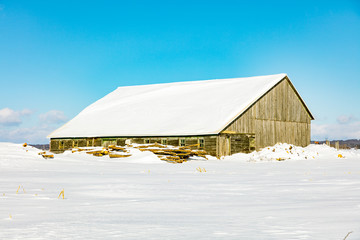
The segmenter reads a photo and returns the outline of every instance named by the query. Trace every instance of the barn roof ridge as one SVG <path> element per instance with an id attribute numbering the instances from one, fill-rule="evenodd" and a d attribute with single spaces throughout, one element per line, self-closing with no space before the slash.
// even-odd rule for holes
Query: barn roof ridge
<path id="1" fill-rule="evenodd" d="M 135 85 L 119 86 L 115 89 L 123 88 L 142 87 L 151 85 L 152 86 L 158 86 L 171 85 L 175 85 L 190 84 L 203 83 L 215 81 L 236 80 L 251 78 L 265 77 L 274 76 L 282 76 L 284 77 L 288 75 L 285 73 L 280 73 L 278 74 L 273 74 L 256 76 L 244 77 L 219 78 L 209 79 L 192 80 L 180 81 L 173 82 L 157 83 L 141 84 Z"/>

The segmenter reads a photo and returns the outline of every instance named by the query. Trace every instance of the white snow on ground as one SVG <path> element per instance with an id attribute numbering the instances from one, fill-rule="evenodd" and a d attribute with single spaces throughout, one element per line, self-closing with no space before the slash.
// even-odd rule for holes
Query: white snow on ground
<path id="1" fill-rule="evenodd" d="M 55 155 L 55 159 L 45 159 L 38 155 L 39 150 L 10 143 L 0 143 L 0 239 L 327 239 L 343 239 L 348 232 L 353 231 L 346 240 L 360 239 L 360 150 L 336 150 L 323 145 L 311 145 L 305 148 L 296 147 L 286 144 L 279 144 L 251 154 L 237 154 L 218 160 L 212 157 L 207 161 L 194 160 L 180 164 L 171 164 L 160 160 L 150 152 L 143 152 L 133 149 L 131 158 L 111 159 L 107 157 L 96 157 L 83 153 L 67 153 Z M 58 199 L 59 193 L 64 188 L 65 199 Z M 199 173 L 198 167 L 207 170 Z"/>

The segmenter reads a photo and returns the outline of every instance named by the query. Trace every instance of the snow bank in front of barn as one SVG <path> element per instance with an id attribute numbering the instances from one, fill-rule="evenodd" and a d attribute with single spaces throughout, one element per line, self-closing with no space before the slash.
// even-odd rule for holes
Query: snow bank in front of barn
<path id="1" fill-rule="evenodd" d="M 303 160 L 314 159 L 320 154 L 314 150 L 310 150 L 302 147 L 295 146 L 291 144 L 283 143 L 279 143 L 269 147 L 264 148 L 260 151 L 251 153 L 249 157 L 249 161 L 271 161 L 278 160 L 276 161 L 293 160 Z"/>
<path id="2" fill-rule="evenodd" d="M 301 147 L 290 144 L 284 143 L 279 143 L 272 146 L 266 147 L 259 151 L 255 151 L 249 154 L 245 154 L 241 153 L 235 154 L 221 158 L 224 160 L 233 161 L 246 161 L 250 162 L 271 161 L 299 160 L 329 159 L 338 158 L 360 158 L 360 150 L 354 149 L 343 149 L 337 150 L 324 144 L 325 145 L 318 145 L 312 144 L 306 147 Z"/>
<path id="3" fill-rule="evenodd" d="M 241 153 L 234 154 L 230 156 L 221 157 L 220 159 L 224 161 L 250 162 L 273 161 L 298 160 L 332 159 L 337 158 L 342 158 L 346 159 L 355 158 L 360 158 L 360 149 L 343 149 L 337 150 L 324 144 L 322 145 L 312 144 L 306 147 L 301 147 L 285 143 L 279 143 L 272 146 L 266 147 L 259 151 L 255 151 L 249 154 Z M 111 159 L 107 156 L 100 157 L 96 157 L 86 154 L 86 152 L 73 152 L 69 150 L 61 154 L 55 154 L 55 158 L 59 158 L 64 161 L 71 160 L 88 161 L 86 160 L 98 159 L 101 161 L 119 161 L 129 163 L 147 164 L 160 163 L 166 163 L 160 160 L 155 154 L 149 151 L 138 151 L 140 150 L 129 146 L 128 149 L 131 156 L 127 158 L 117 159 Z M 0 142 L 0 151 L 2 154 L 2 161 L 0 161 L 0 167 L 10 164 L 14 165 L 22 159 L 35 160 L 41 160 L 44 158 L 38 153 L 42 151 L 32 146 L 23 147 L 22 144 L 19 144 Z M 208 161 L 217 161 L 217 158 L 207 155 Z M 192 157 L 191 161 L 203 161 L 203 158 Z M 93 147 L 92 150 L 99 150 L 104 149 L 101 147 Z"/>
<path id="4" fill-rule="evenodd" d="M 305 149 L 309 151 L 314 151 L 318 152 L 320 157 L 326 159 L 330 159 L 335 157 L 339 158 L 352 159 L 360 159 L 360 149 L 340 149 L 338 150 L 332 147 L 330 147 L 325 144 L 320 145 L 316 144 L 312 144 L 308 146 Z"/>

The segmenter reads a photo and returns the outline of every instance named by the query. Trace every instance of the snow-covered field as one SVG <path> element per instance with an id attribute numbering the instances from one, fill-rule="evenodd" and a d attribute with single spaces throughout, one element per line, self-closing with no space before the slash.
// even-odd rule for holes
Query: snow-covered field
<path id="1" fill-rule="evenodd" d="M 96 157 L 82 153 L 67 153 L 56 155 L 54 159 L 45 159 L 38 155 L 39 150 L 29 147 L 25 148 L 18 144 L 0 143 L 0 239 L 327 239 L 342 240 L 348 232 L 352 232 L 346 240 L 360 239 L 360 150 L 337 150 L 321 145 L 311 145 L 305 149 L 286 145 L 267 148 L 260 152 L 249 154 L 238 154 L 218 160 L 212 157 L 207 161 L 191 161 L 180 164 L 171 164 L 160 160 L 150 152 L 133 151 L 133 157 L 118 159 L 111 159 L 107 157 Z M 65 199 L 57 197 L 64 188 Z M 199 168 L 207 170 L 201 172 L 196 169 Z"/>

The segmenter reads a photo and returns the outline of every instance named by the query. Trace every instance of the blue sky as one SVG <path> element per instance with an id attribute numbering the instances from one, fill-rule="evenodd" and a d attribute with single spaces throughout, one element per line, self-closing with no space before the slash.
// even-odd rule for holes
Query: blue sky
<path id="1" fill-rule="evenodd" d="M 72 118 L 88 105 L 121 86 L 221 78 L 242 77 L 283 73 L 287 73 L 316 118 L 312 125 L 312 139 L 337 139 L 360 138 L 360 2 L 356 0 L 350 1 L 68 1 L 12 1 L 0 0 L 0 141 L 47 143 L 46 135 Z"/>

